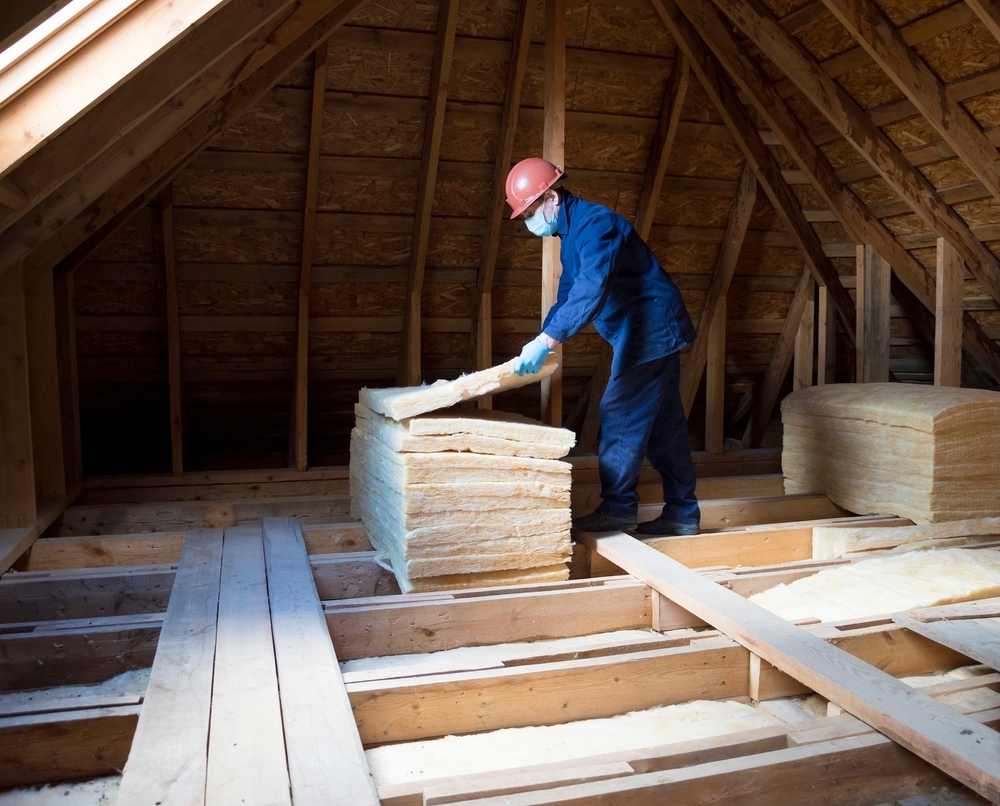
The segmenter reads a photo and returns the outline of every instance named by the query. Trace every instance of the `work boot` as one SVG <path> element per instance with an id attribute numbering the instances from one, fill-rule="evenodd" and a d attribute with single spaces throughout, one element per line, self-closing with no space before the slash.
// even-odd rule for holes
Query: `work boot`
<path id="1" fill-rule="evenodd" d="M 635 530 L 638 534 L 648 536 L 676 536 L 696 535 L 700 533 L 700 524 L 680 523 L 669 520 L 661 515 L 654 520 L 640 523 Z"/>
<path id="2" fill-rule="evenodd" d="M 637 523 L 636 516 L 618 517 L 606 514 L 598 509 L 589 514 L 572 520 L 572 528 L 579 531 L 592 532 L 619 531 L 626 531 L 635 530 Z"/>

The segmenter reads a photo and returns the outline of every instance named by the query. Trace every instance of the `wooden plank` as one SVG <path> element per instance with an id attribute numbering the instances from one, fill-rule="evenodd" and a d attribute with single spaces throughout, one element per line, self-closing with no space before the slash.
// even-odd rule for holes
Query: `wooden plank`
<path id="1" fill-rule="evenodd" d="M 811 387 L 813 383 L 815 328 L 815 307 L 814 300 L 815 286 L 811 285 L 808 291 L 803 312 L 795 339 L 793 366 L 793 390 Z"/>
<path id="2" fill-rule="evenodd" d="M 169 400 L 170 418 L 171 464 L 173 476 L 183 475 L 184 421 L 183 384 L 181 358 L 180 319 L 177 289 L 177 272 L 174 230 L 174 209 L 171 189 L 169 183 L 161 192 L 160 196 L 165 276 Z"/>
<path id="3" fill-rule="evenodd" d="M 154 564 L 177 564 L 180 560 L 185 540 L 184 532 L 170 533 L 118 535 L 111 537 L 81 537 L 41 538 L 33 543 L 23 563 L 18 565 L 19 571 L 37 571 Z"/>
<path id="4" fill-rule="evenodd" d="M 1000 632 L 990 625 L 990 619 L 965 619 L 954 621 L 945 621 L 923 622 L 902 613 L 893 614 L 893 621 L 911 631 L 921 635 L 995 669 L 1000 669 Z"/>
<path id="5" fill-rule="evenodd" d="M 477 274 L 477 286 L 470 335 L 470 364 L 473 370 L 481 370 L 492 366 L 492 294 L 501 229 L 506 209 L 505 187 L 506 177 L 512 161 L 522 89 L 531 43 L 531 32 L 534 22 L 535 4 L 529 0 L 519 0 L 517 10 L 496 152 L 493 169 L 491 191 L 491 204 L 488 209 L 480 263 Z M 491 397 L 480 398 L 479 408 L 491 409 Z"/>
<path id="6" fill-rule="evenodd" d="M 822 385 L 836 382 L 836 314 L 832 307 L 827 289 L 819 286 L 818 291 L 816 333 L 817 338 L 816 353 L 817 375 L 816 385 Z"/>
<path id="7" fill-rule="evenodd" d="M 870 0 L 823 0 L 828 8 L 951 147 L 994 197 L 1000 198 L 1000 159 L 995 148 L 966 109 L 948 94 L 943 83 L 914 50 L 909 46 L 889 19 Z"/>
<path id="8" fill-rule="evenodd" d="M 681 393 L 685 414 L 689 416 L 707 359 L 709 331 L 715 319 L 717 307 L 728 293 L 752 214 L 757 195 L 757 180 L 752 166 L 748 163 L 742 172 L 739 186 L 728 215 L 726 228 L 713 271 L 711 282 L 705 297 L 698 326 L 698 334 L 690 351 L 683 375 Z"/>
<path id="9" fill-rule="evenodd" d="M 128 761 L 125 767 L 117 802 L 123 806 L 152 803 L 201 804 L 205 802 L 208 739 L 223 549 L 223 532 L 217 531 L 193 532 L 185 547 L 161 631 L 150 679 Z"/>
<path id="10" fill-rule="evenodd" d="M 951 604 L 915 609 L 906 611 L 906 615 L 920 621 L 927 622 L 941 620 L 947 620 L 951 621 L 970 618 L 976 619 L 985 618 L 994 619 L 1000 617 L 1000 597 L 976 601 Z"/>
<path id="11" fill-rule="evenodd" d="M 292 392 L 289 459 L 299 472 L 306 470 L 308 465 L 308 363 L 309 311 L 316 229 L 316 212 L 323 124 L 329 40 L 325 40 L 315 51 L 313 63 L 311 113 L 306 171 L 306 180 L 298 292 L 296 327 L 295 377 Z"/>
<path id="12" fill-rule="evenodd" d="M 458 15 L 458 0 L 442 0 L 439 13 L 436 45 L 432 71 L 416 207 L 410 246 L 409 273 L 404 311 L 403 338 L 400 352 L 401 358 L 399 386 L 411 386 L 419 384 L 421 380 L 421 301 L 434 197 L 441 146 Z"/>
<path id="13" fill-rule="evenodd" d="M 765 375 L 742 440 L 743 447 L 759 447 L 794 355 L 794 348 L 802 317 L 806 308 L 812 297 L 813 278 L 808 268 L 802 275 L 792 299 Z"/>
<path id="14" fill-rule="evenodd" d="M 717 302 L 707 341 L 706 370 L 706 405 L 705 428 L 705 449 L 718 455 L 724 451 L 725 431 L 725 369 L 726 347 L 726 297 L 722 295 Z"/>
<path id="15" fill-rule="evenodd" d="M 399 587 L 393 574 L 375 561 L 376 551 L 360 551 L 329 554 L 311 554 L 311 561 L 315 582 L 320 598 L 325 601 L 384 595 L 399 594 Z"/>
<path id="16" fill-rule="evenodd" d="M 889 380 L 889 346 L 890 324 L 890 287 L 891 269 L 889 265 L 873 247 L 867 244 L 857 246 L 856 270 L 857 274 L 857 329 L 856 352 L 857 382 L 862 383 L 885 382 Z"/>
<path id="17" fill-rule="evenodd" d="M 584 536 L 591 548 L 765 659 L 935 766 L 988 798 L 1000 800 L 1000 775 L 995 760 L 1000 757 L 1000 735 L 934 700 L 729 591 L 622 533 L 603 537 Z"/>
<path id="18" fill-rule="evenodd" d="M 566 0 L 546 0 L 545 77 L 543 108 L 543 140 L 542 157 L 560 167 L 565 167 L 567 5 Z M 556 236 L 542 238 L 541 323 L 556 301 L 562 268 L 559 255 L 560 241 Z M 563 349 L 561 344 L 554 349 L 557 367 L 550 376 L 541 381 L 541 421 L 550 425 L 561 426 L 563 413 L 562 379 Z"/>
<path id="19" fill-rule="evenodd" d="M 23 277 L 23 267 L 19 264 L 0 276 L 0 529 L 20 529 L 33 527 L 36 519 L 36 497 L 34 481 L 30 400 Z"/>
<path id="20" fill-rule="evenodd" d="M 588 580 L 557 584 L 528 592 L 517 590 L 464 597 L 460 595 L 446 598 L 419 594 L 392 601 L 373 599 L 325 604 L 326 621 L 340 660 L 436 651 L 474 645 L 545 640 L 587 634 L 648 627 L 651 622 L 648 588 L 625 579 L 599 582 Z"/>
<path id="21" fill-rule="evenodd" d="M 263 535 L 275 657 L 281 694 L 281 713 L 287 751 L 292 797 L 297 806 L 313 804 L 378 804 L 378 799 L 354 720 L 338 662 L 313 580 L 302 532 L 293 519 L 264 519 Z"/>
<path id="22" fill-rule="evenodd" d="M 910 163 L 900 150 L 841 86 L 828 75 L 806 49 L 781 29 L 777 22 L 757 0 L 720 0 L 717 4 L 759 46 L 766 51 L 786 75 L 790 77 L 809 99 L 926 223 L 957 248 L 992 295 L 1000 295 L 1000 262 L 973 234 L 958 214 L 946 204 L 929 180 Z"/>
<path id="23" fill-rule="evenodd" d="M 962 326 L 964 286 L 964 265 L 955 248 L 943 238 L 939 238 L 937 244 L 934 353 L 934 386 L 961 386 L 962 368 Z"/>
<path id="24" fill-rule="evenodd" d="M 269 804 L 291 804 L 268 597 L 261 529 L 258 525 L 226 529 L 222 560 L 222 579 L 219 597 L 215 664 L 211 700 L 211 730 L 208 738 L 207 779 L 205 786 L 205 803 L 209 805 L 240 803 Z"/>
<path id="25" fill-rule="evenodd" d="M 65 274 L 56 279 L 54 286 L 54 297 L 57 355 L 58 359 L 61 426 L 65 467 L 65 479 L 67 487 L 74 485 L 83 478 L 80 426 L 79 391 L 77 360 L 74 283 L 71 275 Z"/>

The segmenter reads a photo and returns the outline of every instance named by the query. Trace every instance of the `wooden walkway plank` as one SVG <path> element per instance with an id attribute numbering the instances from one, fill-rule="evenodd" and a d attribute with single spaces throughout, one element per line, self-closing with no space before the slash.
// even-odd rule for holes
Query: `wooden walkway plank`
<path id="1" fill-rule="evenodd" d="M 215 671 L 211 710 L 211 731 L 209 736 L 206 802 L 210 806 L 240 804 L 291 804 L 268 602 L 261 527 L 246 526 L 226 529 L 223 551 Z"/>
<path id="2" fill-rule="evenodd" d="M 955 621 L 943 621 L 923 622 L 902 613 L 893 614 L 893 620 L 898 624 L 935 642 L 946 646 L 995 669 L 1000 670 L 1000 634 L 991 625 L 991 619 L 962 619 Z"/>
<path id="3" fill-rule="evenodd" d="M 378 798 L 363 750 L 326 621 L 313 578 L 302 532 L 294 519 L 264 519 L 263 530 L 274 645 L 281 690 L 281 702 L 293 799 L 297 806 L 316 804 L 378 804 Z"/>
<path id="4" fill-rule="evenodd" d="M 894 678 L 793 625 L 621 532 L 596 536 L 582 533 L 583 540 L 594 550 L 679 605 L 692 612 L 746 648 L 861 719 L 907 749 L 993 801 L 1000 800 L 1000 734 L 909 687 Z"/>
<path id="5" fill-rule="evenodd" d="M 207 748 L 222 558 L 223 531 L 214 530 L 188 533 L 160 636 L 149 683 L 117 801 L 120 806 L 161 803 L 179 806 L 204 803 L 207 766 L 207 755 L 192 748 Z"/>

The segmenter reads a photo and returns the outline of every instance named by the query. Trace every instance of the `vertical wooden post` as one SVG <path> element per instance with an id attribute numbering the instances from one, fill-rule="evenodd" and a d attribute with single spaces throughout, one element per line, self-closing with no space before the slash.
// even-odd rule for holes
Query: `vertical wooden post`
<path id="1" fill-rule="evenodd" d="M 818 290 L 817 339 L 817 385 L 835 383 L 835 371 L 836 331 L 837 314 L 826 287 L 820 286 Z"/>
<path id="2" fill-rule="evenodd" d="M 565 150 L 565 81 L 566 59 L 566 0 L 546 0 L 545 85 L 543 141 L 543 158 L 559 166 L 564 166 Z M 560 241 L 555 237 L 544 237 L 542 249 L 542 321 L 556 300 L 561 270 L 559 253 Z M 554 373 L 541 381 L 541 413 L 543 422 L 557 426 L 562 423 L 562 345 L 556 348 L 559 365 Z"/>
<path id="3" fill-rule="evenodd" d="M 60 500 L 66 496 L 66 487 L 60 406 L 59 374 L 56 343 L 55 304 L 52 272 L 49 271 L 25 289 L 26 342 L 28 351 L 29 382 L 35 490 L 36 500 Z"/>
<path id="4" fill-rule="evenodd" d="M 171 464 L 173 476 L 183 475 L 183 386 L 182 377 L 179 311 L 174 233 L 172 191 L 169 183 L 161 192 L 161 214 L 165 265 L 168 365 L 171 446 Z"/>
<path id="5" fill-rule="evenodd" d="M 706 367 L 706 403 L 705 450 L 717 454 L 722 453 L 724 449 L 724 431 L 726 328 L 726 296 L 718 298 L 710 328 L 708 332 Z"/>
<path id="6" fill-rule="evenodd" d="M 815 315 L 814 298 L 815 284 L 810 288 L 796 338 L 794 351 L 793 368 L 793 390 L 811 387 L 813 383 L 813 370 Z"/>
<path id="7" fill-rule="evenodd" d="M 70 488 L 83 477 L 80 426 L 79 391 L 77 363 L 76 330 L 73 272 L 64 272 L 56 280 L 54 286 L 54 298 L 57 356 L 59 367 L 59 385 L 61 420 L 66 489 Z"/>
<path id="8" fill-rule="evenodd" d="M 34 474 L 24 295 L 22 265 L 18 263 L 0 275 L 0 529 L 31 528 L 36 522 L 36 502 Z"/>
<path id="9" fill-rule="evenodd" d="M 890 284 L 892 279 L 890 265 L 869 245 L 858 245 L 857 250 L 857 339 L 856 344 L 857 380 L 862 383 L 885 382 L 889 377 Z"/>
<path id="10" fill-rule="evenodd" d="M 311 275 L 315 243 L 316 213 L 328 51 L 328 41 L 321 44 L 314 53 L 311 116 L 307 162 L 300 269 L 298 291 L 298 300 L 290 433 L 290 463 L 300 472 L 308 468 L 308 352 Z"/>
<path id="11" fill-rule="evenodd" d="M 964 280 L 964 264 L 954 247 L 942 237 L 937 242 L 937 261 L 934 353 L 934 385 L 961 387 Z"/>

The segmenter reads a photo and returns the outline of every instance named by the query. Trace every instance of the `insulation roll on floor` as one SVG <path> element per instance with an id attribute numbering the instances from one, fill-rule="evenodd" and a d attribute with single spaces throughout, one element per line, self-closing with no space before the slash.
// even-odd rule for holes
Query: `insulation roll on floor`
<path id="1" fill-rule="evenodd" d="M 362 390 L 352 433 L 350 469 L 352 515 L 365 523 L 369 539 L 392 570 L 403 593 L 567 580 L 570 554 L 570 501 L 571 465 L 560 460 L 576 443 L 573 432 L 547 426 L 517 415 L 487 410 L 470 415 L 455 413 L 431 414 L 437 407 L 506 386 L 506 375 L 494 368 L 446 383 L 406 389 Z M 396 420 L 390 414 L 406 414 L 406 419 Z M 486 381 L 475 379 L 486 373 Z"/>
<path id="2" fill-rule="evenodd" d="M 936 387 L 897 383 L 827 385 L 798 390 L 782 400 L 783 443 L 782 462 L 786 493 L 823 493 L 839 506 L 859 514 L 895 514 L 919 524 L 1000 515 L 1000 393 L 982 390 Z"/>

